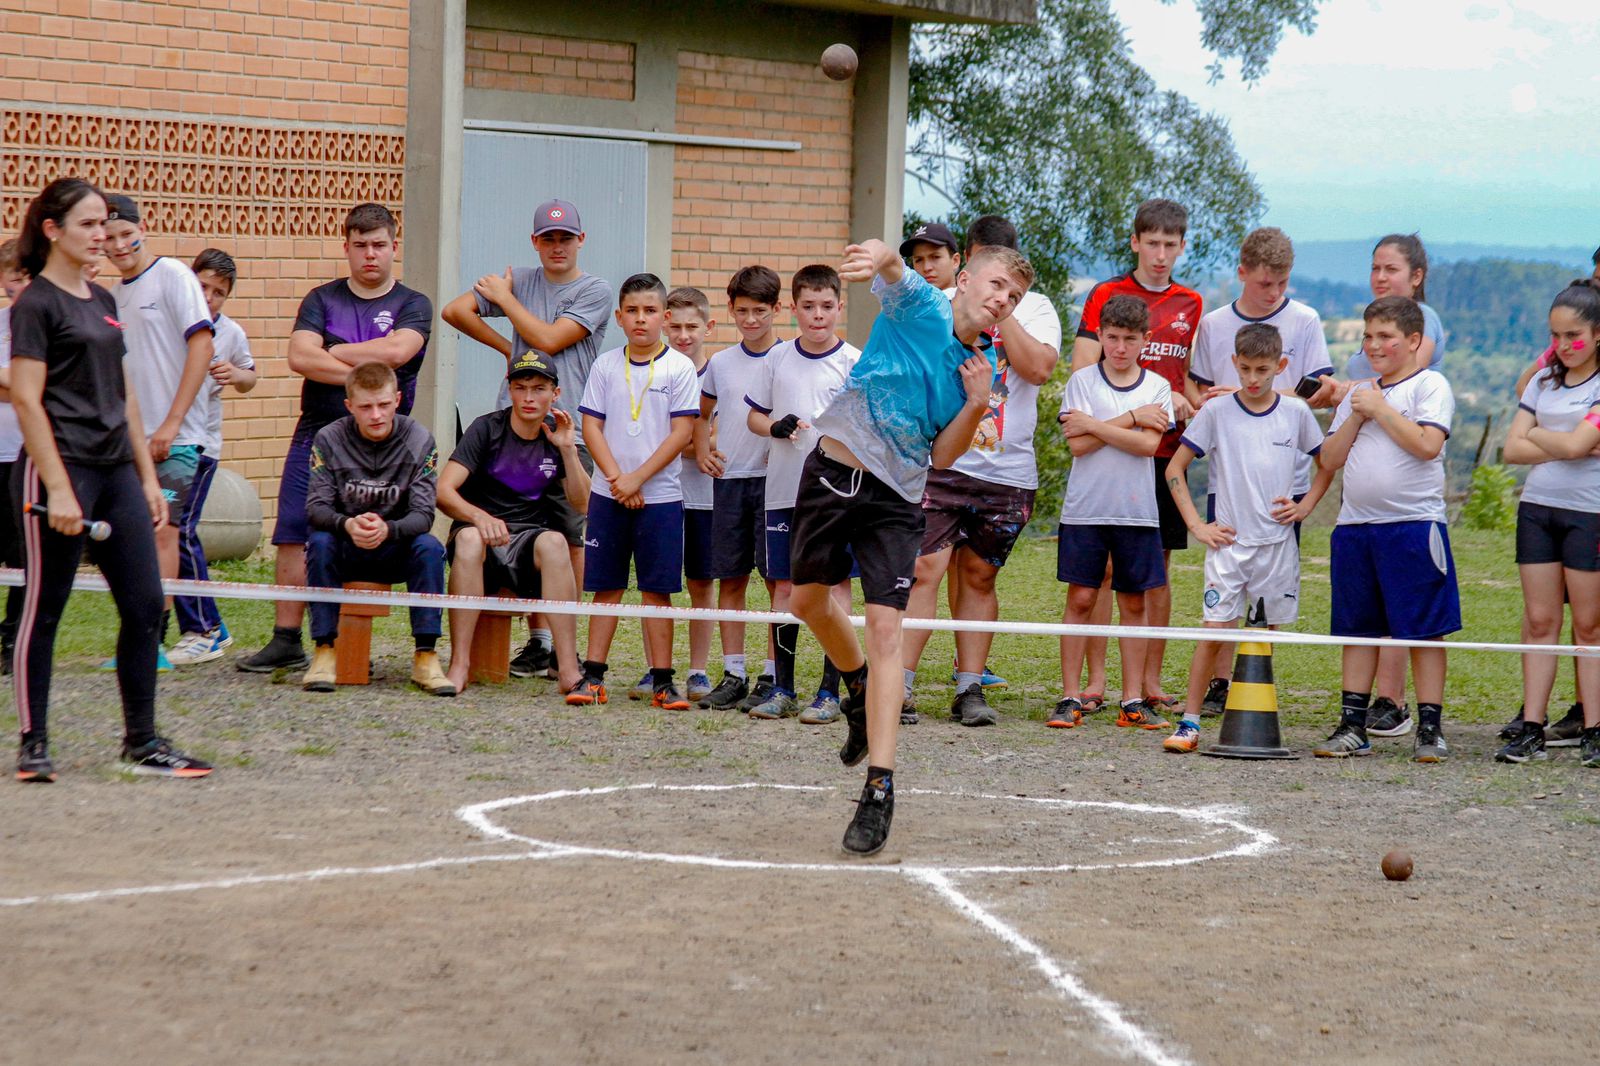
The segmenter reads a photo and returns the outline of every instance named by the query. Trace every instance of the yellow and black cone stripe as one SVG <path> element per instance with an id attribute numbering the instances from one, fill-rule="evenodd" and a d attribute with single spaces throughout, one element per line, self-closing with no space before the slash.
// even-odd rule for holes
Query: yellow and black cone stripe
<path id="1" fill-rule="evenodd" d="M 1239 646 L 1217 744 L 1203 752 L 1208 755 L 1244 759 L 1295 759 L 1296 755 L 1282 745 L 1272 661 L 1272 645 L 1259 642 L 1241 642 Z"/>

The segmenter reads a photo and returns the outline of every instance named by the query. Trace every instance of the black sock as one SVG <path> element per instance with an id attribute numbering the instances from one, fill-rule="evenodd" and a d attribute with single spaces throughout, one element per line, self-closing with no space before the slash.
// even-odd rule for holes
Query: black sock
<path id="1" fill-rule="evenodd" d="M 597 681 L 603 681 L 607 668 L 607 664 L 603 662 L 597 662 L 590 660 L 584 660 L 582 665 L 585 676 Z"/>
<path id="2" fill-rule="evenodd" d="M 849 695 L 854 701 L 864 699 L 867 681 L 867 666 L 864 662 L 863 667 L 850 671 L 841 671 L 841 675 Z"/>
<path id="3" fill-rule="evenodd" d="M 430 652 L 435 651 L 439 635 L 415 635 L 414 638 L 416 651 L 421 652 Z"/>
<path id="4" fill-rule="evenodd" d="M 651 667 L 650 672 L 653 687 L 659 690 L 672 684 L 675 671 L 673 668 L 659 668 Z"/>
<path id="5" fill-rule="evenodd" d="M 275 641 L 280 640 L 293 643 L 297 647 L 301 645 L 303 638 L 302 629 L 298 626 L 286 627 L 275 625 L 273 638 Z"/>
<path id="6" fill-rule="evenodd" d="M 1371 694 L 1343 690 L 1341 697 L 1341 713 L 1340 724 L 1354 726 L 1365 734 L 1366 715 L 1371 699 Z"/>
<path id="7" fill-rule="evenodd" d="M 881 790 L 890 795 L 893 795 L 893 770 L 869 765 L 867 772 L 867 783 L 869 787 Z"/>
<path id="8" fill-rule="evenodd" d="M 1442 705 L 1434 703 L 1419 703 L 1417 707 L 1419 727 L 1431 726 L 1442 731 Z"/>
<path id="9" fill-rule="evenodd" d="M 825 656 L 824 661 L 821 681 L 819 687 L 819 693 L 827 693 L 837 696 L 840 690 L 840 673 L 837 667 L 830 658 Z"/>
<path id="10" fill-rule="evenodd" d="M 798 641 L 799 625 L 795 623 L 778 623 L 771 626 L 775 653 L 775 686 L 791 694 L 795 691 L 794 679 L 796 646 Z"/>

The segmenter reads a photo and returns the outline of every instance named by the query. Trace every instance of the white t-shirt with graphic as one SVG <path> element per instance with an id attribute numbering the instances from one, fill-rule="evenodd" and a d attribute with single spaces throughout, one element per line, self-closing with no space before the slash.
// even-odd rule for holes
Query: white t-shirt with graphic
<path id="1" fill-rule="evenodd" d="M 1210 456 L 1211 489 L 1215 497 L 1216 522 L 1235 530 L 1235 543 L 1248 547 L 1279 543 L 1292 535 L 1293 526 L 1277 523 L 1271 516 L 1275 500 L 1291 497 L 1299 461 L 1317 453 L 1325 437 L 1309 406 L 1299 398 L 1276 395 L 1270 409 L 1258 413 L 1247 409 L 1238 393 L 1218 398 L 1204 405 L 1185 429 L 1181 440 L 1199 456 Z"/>
<path id="2" fill-rule="evenodd" d="M 1280 333 L 1287 365 L 1274 379 L 1274 388 L 1281 393 L 1292 393 L 1302 377 L 1330 375 L 1333 371 L 1319 314 L 1308 305 L 1292 299 L 1285 299 L 1278 309 L 1263 317 L 1252 318 L 1239 311 L 1237 302 L 1213 310 L 1202 318 L 1192 350 L 1190 377 L 1203 386 L 1219 385 L 1237 388 L 1240 383 L 1233 361 L 1237 333 L 1247 325 L 1261 323 L 1274 326 Z M 1308 491 L 1311 483 L 1311 461 L 1303 455 L 1297 467 L 1292 493 L 1297 496 Z"/>
<path id="3" fill-rule="evenodd" d="M 119 318 L 123 324 L 128 375 L 134 386 L 146 434 L 154 433 L 171 409 L 188 356 L 188 340 L 196 331 L 213 329 L 211 316 L 197 276 L 186 266 L 171 257 L 158 257 L 139 276 L 121 281 L 113 290 Z M 183 418 L 173 444 L 203 446 L 207 438 L 212 400 L 204 384 Z"/>
<path id="4" fill-rule="evenodd" d="M 998 365 L 991 393 L 989 410 L 981 421 L 970 449 L 959 457 L 952 467 L 954 471 L 992 483 L 1025 489 L 1037 489 L 1038 475 L 1034 446 L 1039 386 L 1028 382 L 1009 366 L 998 328 L 987 331 L 994 341 L 993 349 Z M 1022 297 L 1012 316 L 1029 336 L 1061 353 L 1062 320 L 1048 297 L 1031 289 Z M 945 295 L 953 296 L 955 289 L 948 289 Z"/>
<path id="5" fill-rule="evenodd" d="M 1061 524 L 1159 527 L 1152 457 L 1135 455 L 1109 445 L 1072 461 L 1060 520 Z M 1126 387 L 1111 384 L 1102 362 L 1073 374 L 1068 380 L 1060 413 L 1077 410 L 1103 422 L 1150 403 L 1166 410 L 1169 427 L 1172 423 L 1171 389 L 1167 381 L 1154 372 L 1141 368 L 1137 379 Z"/>
<path id="6" fill-rule="evenodd" d="M 626 348 L 617 348 L 599 355 L 591 368 L 579 410 L 604 421 L 603 435 L 622 473 L 639 469 L 671 433 L 671 419 L 680 416 L 698 417 L 698 376 L 691 359 L 665 345 L 650 363 L 635 363 L 627 358 Z M 680 462 L 669 462 L 643 485 L 641 492 L 646 504 L 681 501 Z M 593 493 L 612 499 L 609 481 L 597 471 L 592 484 Z M 633 425 L 639 426 L 638 434 L 629 433 Z"/>
<path id="7" fill-rule="evenodd" d="M 233 320 L 225 315 L 219 315 L 214 323 L 214 350 L 212 367 L 227 362 L 243 370 L 253 370 L 255 365 L 246 335 L 241 327 Z M 205 455 L 219 459 L 222 446 L 223 395 L 224 387 L 208 376 L 201 390 L 208 403 L 208 418 L 206 438 L 203 444 Z"/>
<path id="8" fill-rule="evenodd" d="M 1550 461 L 1530 467 L 1521 497 L 1522 501 L 1550 507 L 1600 514 L 1600 458 L 1587 454 L 1577 459 Z M 1600 371 L 1584 380 L 1557 387 L 1552 384 L 1552 371 L 1547 367 L 1536 374 L 1525 389 L 1519 404 L 1520 408 L 1533 414 L 1539 428 L 1564 434 L 1576 429 L 1590 411 L 1600 404 Z"/>
<path id="9" fill-rule="evenodd" d="M 768 455 L 768 440 L 753 433 L 748 428 L 744 398 L 759 380 L 768 359 L 777 349 L 777 345 L 763 353 L 753 353 L 741 343 L 716 353 L 709 359 L 700 387 L 702 395 L 718 401 L 717 412 L 726 416 L 718 419 L 717 450 L 726 455 L 723 479 L 740 479 L 765 476 Z"/>
<path id="10" fill-rule="evenodd" d="M 14 462 L 19 458 L 23 443 L 21 429 L 12 403 L 0 401 L 0 462 L 8 463 Z M 0 368 L 9 367 L 11 362 L 10 306 L 0 308 Z"/>
<path id="11" fill-rule="evenodd" d="M 842 388 L 861 352 L 841 340 L 823 354 L 813 354 L 802 349 L 798 339 L 780 343 L 768 353 L 760 376 L 745 397 L 747 406 L 779 420 L 790 413 L 811 424 Z M 816 448 L 820 435 L 814 427 L 799 429 L 788 439 L 770 438 L 765 490 L 765 510 L 775 510 L 795 507 L 802 467 L 808 455 Z"/>
<path id="12" fill-rule="evenodd" d="M 697 461 L 691 454 L 680 459 L 680 484 L 685 510 L 711 510 L 713 506 L 713 479 L 699 468 Z M 697 373 L 702 382 L 706 366 L 702 366 Z M 717 416 L 713 411 L 713 419 Z"/>
<path id="13" fill-rule="evenodd" d="M 1445 522 L 1445 446 L 1431 461 L 1418 458 L 1406 451 L 1376 422 L 1369 420 L 1361 425 L 1344 466 L 1343 500 L 1337 524 L 1379 524 L 1412 521 Z M 1437 427 L 1449 436 L 1455 408 L 1454 396 L 1445 377 L 1434 370 L 1421 370 L 1388 387 L 1369 380 L 1358 382 L 1337 408 L 1328 435 L 1336 432 L 1352 416 L 1351 399 L 1360 389 L 1381 387 L 1389 404 L 1404 417 L 1420 425 Z"/>

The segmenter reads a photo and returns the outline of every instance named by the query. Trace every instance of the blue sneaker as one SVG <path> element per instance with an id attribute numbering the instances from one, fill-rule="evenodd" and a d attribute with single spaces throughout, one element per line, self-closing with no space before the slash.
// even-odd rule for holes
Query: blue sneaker
<path id="1" fill-rule="evenodd" d="M 157 673 L 173 672 L 173 664 L 169 660 L 164 647 L 158 645 L 157 666 Z M 115 671 L 117 667 L 117 661 L 115 655 L 100 664 L 99 669 L 106 671 Z"/>
<path id="2" fill-rule="evenodd" d="M 233 642 L 224 624 L 209 633 L 189 633 L 184 635 L 168 655 L 169 662 L 173 665 L 190 665 L 213 661 L 222 657 L 224 652 Z"/>
<path id="3" fill-rule="evenodd" d="M 991 672 L 986 664 L 980 678 L 980 686 L 986 690 L 997 690 L 1007 688 L 1009 683 L 1006 679 Z M 957 671 L 953 668 L 951 676 L 952 685 L 957 682 Z"/>

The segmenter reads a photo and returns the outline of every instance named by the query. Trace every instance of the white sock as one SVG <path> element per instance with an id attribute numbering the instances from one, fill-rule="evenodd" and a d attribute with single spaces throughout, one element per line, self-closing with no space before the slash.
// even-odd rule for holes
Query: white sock
<path id="1" fill-rule="evenodd" d="M 540 646 L 546 649 L 550 649 L 553 643 L 552 632 L 548 629 L 534 629 L 530 631 L 531 638 Z"/>
<path id="2" fill-rule="evenodd" d="M 958 693 L 963 692 L 970 686 L 975 684 L 981 686 L 982 677 L 981 673 L 967 673 L 958 671 L 956 675 L 955 686 Z"/>
<path id="3" fill-rule="evenodd" d="M 771 659 L 764 659 L 762 673 L 767 676 L 771 677 L 775 677 L 775 662 Z"/>
<path id="4" fill-rule="evenodd" d="M 908 700 L 912 698 L 913 694 L 913 688 L 916 676 L 916 671 L 909 669 L 903 669 L 904 698 Z"/>
<path id="5" fill-rule="evenodd" d="M 741 655 L 723 655 L 723 663 L 725 672 L 740 679 L 747 679 L 745 656 Z"/>

